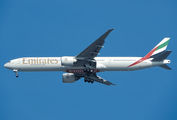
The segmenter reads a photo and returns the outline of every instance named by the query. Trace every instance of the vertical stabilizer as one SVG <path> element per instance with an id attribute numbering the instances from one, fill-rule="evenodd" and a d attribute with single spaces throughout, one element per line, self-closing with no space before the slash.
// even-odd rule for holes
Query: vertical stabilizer
<path id="1" fill-rule="evenodd" d="M 170 50 L 166 50 L 168 51 L 165 51 L 158 55 L 154 57 L 155 58 L 151 61 L 162 61 L 166 59 L 172 51 Z"/>
<path id="2" fill-rule="evenodd" d="M 162 41 L 153 48 L 154 50 L 154 51 L 150 57 L 153 58 L 158 55 L 165 51 L 169 42 L 170 38 L 164 38 Z"/>
<path id="3" fill-rule="evenodd" d="M 151 58 L 155 58 L 164 52 L 165 52 L 165 51 L 169 42 L 170 38 L 164 38 L 161 42 L 154 47 L 149 53 L 137 61 L 127 67 L 130 67 L 140 63 L 145 60 Z M 172 52 L 166 52 L 167 53 L 163 54 L 163 56 L 167 56 Z M 160 59 L 159 57 L 158 59 Z"/>

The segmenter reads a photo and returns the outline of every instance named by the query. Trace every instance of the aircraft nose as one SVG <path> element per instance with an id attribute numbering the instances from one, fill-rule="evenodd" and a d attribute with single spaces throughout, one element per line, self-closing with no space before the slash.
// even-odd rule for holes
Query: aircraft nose
<path id="1" fill-rule="evenodd" d="M 4 67 L 8 69 L 10 68 L 10 67 L 9 63 L 5 63 L 7 64 L 4 64 Z"/>
<path id="2" fill-rule="evenodd" d="M 8 65 L 6 64 L 8 63 L 4 64 L 4 66 L 6 69 Z"/>

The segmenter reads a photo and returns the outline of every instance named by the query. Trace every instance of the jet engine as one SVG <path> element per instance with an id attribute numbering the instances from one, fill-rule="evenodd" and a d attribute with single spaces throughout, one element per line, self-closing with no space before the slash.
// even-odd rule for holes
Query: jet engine
<path id="1" fill-rule="evenodd" d="M 63 83 L 73 83 L 77 80 L 76 76 L 72 73 L 64 73 L 62 77 L 63 77 Z"/>
<path id="2" fill-rule="evenodd" d="M 72 57 L 65 56 L 61 57 L 61 65 L 67 66 L 71 66 L 74 65 L 75 61 L 76 62 L 78 61 L 73 57 Z"/>

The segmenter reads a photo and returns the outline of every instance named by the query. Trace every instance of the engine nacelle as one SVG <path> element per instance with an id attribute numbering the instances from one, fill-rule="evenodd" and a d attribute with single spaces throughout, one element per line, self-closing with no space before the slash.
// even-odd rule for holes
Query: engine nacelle
<path id="1" fill-rule="evenodd" d="M 76 79 L 75 75 L 72 73 L 64 73 L 62 77 L 63 77 L 63 83 L 74 83 Z"/>
<path id="2" fill-rule="evenodd" d="M 61 58 L 61 65 L 67 66 L 71 66 L 74 65 L 74 64 L 77 60 L 73 57 L 64 56 L 62 57 Z"/>

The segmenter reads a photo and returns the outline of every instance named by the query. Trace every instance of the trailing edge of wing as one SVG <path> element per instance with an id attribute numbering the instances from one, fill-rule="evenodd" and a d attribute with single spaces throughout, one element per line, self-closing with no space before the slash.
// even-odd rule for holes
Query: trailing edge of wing
<path id="1" fill-rule="evenodd" d="M 83 59 L 87 58 L 92 59 L 98 55 L 99 53 L 99 52 L 103 46 L 103 45 L 105 42 L 106 37 L 107 37 L 112 30 L 113 30 L 115 29 L 111 29 L 106 32 L 94 42 L 83 51 L 75 57 L 77 58 L 75 59 L 80 59 L 78 58 L 82 59 L 85 58 Z"/>
<path id="2" fill-rule="evenodd" d="M 91 79 L 95 81 L 103 84 L 111 86 L 109 85 L 116 85 L 102 78 L 95 74 L 95 75 L 90 76 Z"/>

